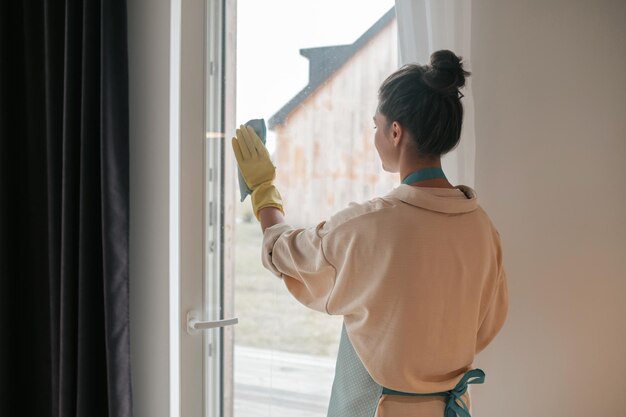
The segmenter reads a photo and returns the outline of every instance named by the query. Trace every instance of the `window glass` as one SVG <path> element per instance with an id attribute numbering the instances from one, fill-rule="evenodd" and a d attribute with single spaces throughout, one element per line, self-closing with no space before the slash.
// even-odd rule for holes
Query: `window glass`
<path id="1" fill-rule="evenodd" d="M 383 80 L 398 67 L 395 12 L 391 1 L 318 0 L 314 2 L 278 0 L 237 0 L 237 123 L 242 124 L 251 119 L 264 118 L 267 125 L 267 145 L 277 170 L 276 184 L 284 199 L 287 223 L 297 227 L 313 227 L 353 201 L 362 201 L 385 194 L 398 184 L 397 175 L 384 172 L 374 146 L 374 128 L 372 117 L 376 109 L 378 88 Z M 234 381 L 234 417 L 285 416 L 325 416 L 331 389 L 342 318 L 308 310 L 289 294 L 282 281 L 263 268 L 260 260 L 262 235 L 248 200 L 236 205 L 234 268 L 235 272 L 235 311 L 240 321 L 235 330 Z"/>

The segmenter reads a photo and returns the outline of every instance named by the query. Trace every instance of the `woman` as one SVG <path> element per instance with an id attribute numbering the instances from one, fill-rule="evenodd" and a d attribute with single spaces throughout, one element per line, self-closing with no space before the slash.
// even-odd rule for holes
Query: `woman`
<path id="1" fill-rule="evenodd" d="M 399 173 L 402 183 L 387 195 L 361 204 L 354 203 L 313 228 L 296 229 L 284 223 L 281 195 L 273 184 L 275 169 L 263 144 L 251 128 L 242 125 L 232 143 L 243 176 L 252 193 L 253 208 L 264 232 L 262 259 L 264 266 L 281 278 L 294 297 L 310 308 L 330 314 L 344 315 L 344 323 L 328 415 L 334 417 L 421 417 L 469 417 L 471 410 L 468 384 L 484 382 L 484 371 L 472 368 L 474 357 L 490 343 L 503 326 L 508 311 L 508 289 L 502 258 L 500 236 L 484 210 L 478 205 L 475 191 L 466 185 L 450 185 L 441 168 L 441 156 L 455 148 L 460 139 L 463 111 L 459 89 L 465 85 L 466 72 L 459 57 L 443 49 L 432 54 L 430 65 L 406 65 L 388 77 L 378 90 L 379 104 L 374 116 L 376 148 L 386 171 Z"/>

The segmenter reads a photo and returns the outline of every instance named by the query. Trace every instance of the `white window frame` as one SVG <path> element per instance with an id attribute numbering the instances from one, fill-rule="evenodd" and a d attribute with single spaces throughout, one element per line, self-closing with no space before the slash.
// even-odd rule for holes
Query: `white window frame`
<path id="1" fill-rule="evenodd" d="M 198 320 L 218 320 L 233 317 L 232 271 L 229 262 L 223 260 L 232 258 L 231 247 L 234 218 L 234 188 L 223 184 L 234 184 L 234 161 L 224 134 L 234 128 L 236 0 L 181 0 L 180 45 L 179 163 L 179 256 L 179 354 L 178 408 L 180 417 L 221 417 L 232 416 L 233 388 L 233 331 L 231 327 L 193 332 L 188 331 L 188 314 L 193 313 Z"/>

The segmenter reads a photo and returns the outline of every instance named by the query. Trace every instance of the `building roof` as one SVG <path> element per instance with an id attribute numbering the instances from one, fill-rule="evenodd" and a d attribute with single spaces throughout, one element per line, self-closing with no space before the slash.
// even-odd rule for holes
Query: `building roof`
<path id="1" fill-rule="evenodd" d="M 268 120 L 268 128 L 273 131 L 276 125 L 283 124 L 289 114 L 294 110 L 310 95 L 336 72 L 353 56 L 360 50 L 395 18 L 395 7 L 393 7 L 352 44 L 300 49 L 300 54 L 309 59 L 309 80 L 308 85 L 304 88 Z"/>

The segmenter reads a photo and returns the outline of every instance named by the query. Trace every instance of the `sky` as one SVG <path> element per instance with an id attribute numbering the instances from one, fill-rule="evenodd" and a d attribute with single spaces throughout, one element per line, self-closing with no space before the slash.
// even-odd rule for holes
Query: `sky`
<path id="1" fill-rule="evenodd" d="M 237 0 L 237 125 L 242 124 L 250 119 L 265 118 L 266 121 L 303 88 L 308 84 L 308 60 L 299 53 L 299 49 L 332 45 L 351 44 L 359 37 L 394 5 L 394 0 Z M 268 148 L 271 153 L 274 149 L 274 134 L 268 131 Z"/>

